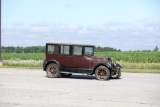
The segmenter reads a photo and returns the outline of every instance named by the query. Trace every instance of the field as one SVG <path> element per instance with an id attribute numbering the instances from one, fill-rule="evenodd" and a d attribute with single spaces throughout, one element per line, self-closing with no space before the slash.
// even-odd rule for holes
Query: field
<path id="1" fill-rule="evenodd" d="M 95 52 L 95 56 L 102 57 L 110 57 L 113 59 L 111 60 L 118 61 L 126 62 L 137 63 L 160 63 L 160 52 Z"/>
<path id="2" fill-rule="evenodd" d="M 108 57 L 112 58 L 112 60 L 117 62 L 121 64 L 122 65 L 124 69 L 145 69 L 144 72 L 147 69 L 152 69 L 152 71 L 154 70 L 159 73 L 160 73 L 159 68 L 160 70 L 160 52 L 95 52 L 95 56 L 99 57 L 103 57 L 104 58 Z M 2 57 L 4 64 L 4 66 L 9 67 L 27 67 L 38 68 L 42 68 L 42 64 L 44 57 L 45 59 L 45 54 L 43 53 L 2 53 Z"/>

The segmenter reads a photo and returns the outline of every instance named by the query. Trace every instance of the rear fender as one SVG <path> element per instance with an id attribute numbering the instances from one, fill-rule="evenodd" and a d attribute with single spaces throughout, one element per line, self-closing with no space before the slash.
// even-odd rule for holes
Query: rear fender
<path id="1" fill-rule="evenodd" d="M 60 71 L 61 69 L 61 67 L 58 61 L 54 60 L 49 60 L 49 61 L 45 63 L 44 67 L 44 71 L 46 71 L 48 65 L 52 63 L 56 64 L 58 67 Z"/>
<path id="2" fill-rule="evenodd" d="M 46 63 L 46 59 L 44 59 L 43 62 L 43 69 L 45 72 L 45 68 L 47 61 Z"/>

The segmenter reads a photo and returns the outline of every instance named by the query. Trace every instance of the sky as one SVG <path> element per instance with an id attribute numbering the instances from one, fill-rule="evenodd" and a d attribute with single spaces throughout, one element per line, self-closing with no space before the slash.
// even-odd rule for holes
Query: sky
<path id="1" fill-rule="evenodd" d="M 97 46 L 108 47 L 112 47 L 123 51 L 136 50 L 153 50 L 157 45 L 160 49 L 160 0 L 1 0 L 1 26 L 2 46 L 39 46 L 37 45 L 44 46 L 46 42 L 66 43 L 91 44 Z"/>

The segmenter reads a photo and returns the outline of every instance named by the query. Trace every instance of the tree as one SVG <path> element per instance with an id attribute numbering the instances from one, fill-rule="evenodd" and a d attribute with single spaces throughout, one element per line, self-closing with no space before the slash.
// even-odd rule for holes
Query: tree
<path id="1" fill-rule="evenodd" d="M 110 47 L 103 47 L 97 46 L 99 47 L 95 47 L 95 52 L 106 52 L 117 51 L 121 52 L 120 48 L 119 50 L 118 50 L 114 48 Z"/>
<path id="2" fill-rule="evenodd" d="M 15 48 L 13 52 L 20 53 L 24 52 L 23 51 L 23 47 L 18 47 L 20 46 L 16 47 Z"/>
<path id="3" fill-rule="evenodd" d="M 154 50 L 156 53 L 159 49 L 157 45 L 154 49 Z"/>

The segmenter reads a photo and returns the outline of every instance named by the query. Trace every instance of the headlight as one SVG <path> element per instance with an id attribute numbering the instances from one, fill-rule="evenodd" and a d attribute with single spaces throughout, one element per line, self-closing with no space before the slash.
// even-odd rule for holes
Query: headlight
<path id="1" fill-rule="evenodd" d="M 116 67 L 117 63 L 115 61 L 113 65 Z"/>

